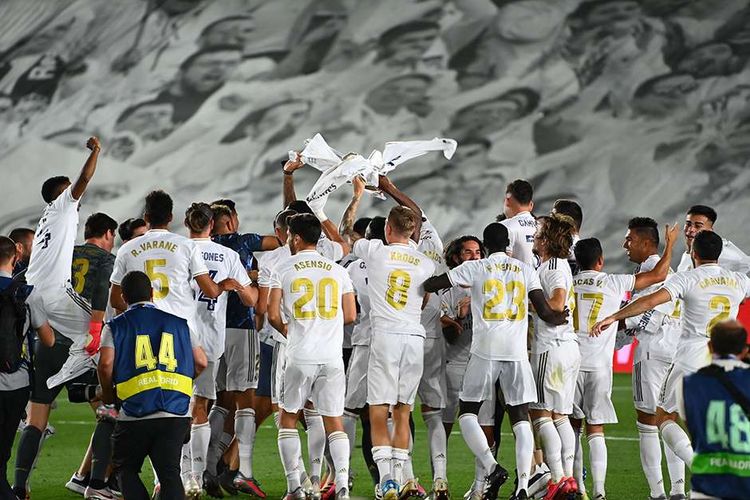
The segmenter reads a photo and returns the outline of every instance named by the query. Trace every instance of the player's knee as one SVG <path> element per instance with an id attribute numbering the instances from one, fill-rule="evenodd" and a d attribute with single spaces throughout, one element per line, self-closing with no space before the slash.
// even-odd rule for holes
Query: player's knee
<path id="1" fill-rule="evenodd" d="M 523 405 L 511 406 L 507 406 L 506 409 L 512 424 L 515 424 L 522 421 L 529 421 L 529 411 L 528 404 L 521 404 Z"/>
<path id="2" fill-rule="evenodd" d="M 481 402 L 475 402 L 459 401 L 459 415 L 470 414 L 478 415 L 479 411 L 481 407 Z"/>

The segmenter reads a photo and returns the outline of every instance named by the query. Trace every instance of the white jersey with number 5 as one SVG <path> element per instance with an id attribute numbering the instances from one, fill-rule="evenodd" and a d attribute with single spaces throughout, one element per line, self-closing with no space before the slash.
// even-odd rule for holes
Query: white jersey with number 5
<path id="1" fill-rule="evenodd" d="M 488 360 L 511 361 L 519 361 L 527 359 L 528 293 L 541 288 L 539 280 L 531 266 L 502 252 L 497 252 L 484 259 L 465 262 L 448 272 L 448 276 L 453 286 L 471 287 L 472 340 L 471 354 Z"/>
<path id="2" fill-rule="evenodd" d="M 425 330 L 420 321 L 423 300 L 425 295 L 422 285 L 434 273 L 435 265 L 433 261 L 410 245 L 404 244 L 396 244 L 384 245 L 382 241 L 361 239 L 354 243 L 353 252 L 365 262 L 367 269 L 371 310 L 370 317 L 373 333 L 377 333 L 425 336 Z"/>
<path id="3" fill-rule="evenodd" d="M 546 298 L 550 299 L 556 289 L 562 289 L 566 291 L 567 301 L 567 307 L 572 311 L 575 306 L 574 302 L 573 281 L 570 267 L 566 259 L 552 258 L 541 264 L 537 270 L 540 282 Z M 536 314 L 532 314 L 533 322 L 533 330 L 532 353 L 537 354 L 543 353 L 558 346 L 560 341 L 578 340 L 571 322 L 556 326 L 549 324 L 541 320 Z"/>
<path id="4" fill-rule="evenodd" d="M 225 348 L 227 293 L 222 293 L 217 299 L 212 299 L 204 295 L 197 283 L 193 280 L 192 285 L 196 303 L 195 327 L 201 340 L 201 344 L 209 360 L 216 361 L 223 353 Z M 205 238 L 194 240 L 202 256 L 211 277 L 217 283 L 227 278 L 232 278 L 236 280 L 243 286 L 248 286 L 252 283 L 242 263 L 239 255 L 236 251 Z"/>
<path id="5" fill-rule="evenodd" d="M 343 315 L 342 298 L 344 294 L 353 293 L 352 283 L 346 270 L 331 260 L 327 259 L 314 250 L 303 250 L 283 262 L 272 272 L 271 287 L 282 289 L 282 307 L 284 314 L 288 319 L 287 328 L 287 362 L 301 364 L 325 364 L 342 358 L 343 332 Z"/>
<path id="6" fill-rule="evenodd" d="M 155 304 L 158 308 L 192 322 L 195 316 L 196 306 L 191 285 L 193 278 L 209 272 L 198 247 L 194 241 L 183 236 L 160 229 L 151 229 L 141 236 L 127 242 L 118 250 L 110 282 L 119 286 L 123 278 L 129 271 L 142 271 L 148 275 L 152 283 Z"/>
<path id="7" fill-rule="evenodd" d="M 71 185 L 54 200 L 46 206 L 37 227 L 33 241 L 31 257 L 26 275 L 27 283 L 42 289 L 43 291 L 57 287 L 62 287 L 71 279 L 71 266 L 79 217 L 78 212 L 79 200 L 74 200 Z"/>
<path id="8" fill-rule="evenodd" d="M 710 363 L 710 356 L 707 345 L 711 328 L 717 323 L 737 317 L 740 303 L 750 294 L 750 278 L 743 274 L 727 270 L 716 264 L 705 264 L 691 270 L 676 273 L 666 280 L 663 287 L 670 295 L 673 300 L 682 299 L 682 332 L 674 359 L 675 364 L 691 370 L 695 370 Z"/>
<path id="9" fill-rule="evenodd" d="M 574 327 L 579 339 L 579 347 L 581 354 L 581 371 L 591 371 L 612 365 L 616 337 L 617 323 L 613 324 L 597 337 L 589 336 L 594 324 L 619 310 L 626 293 L 632 291 L 635 285 L 635 275 L 611 274 L 590 270 L 581 272 L 572 278 L 575 294 L 575 308 L 572 314 Z"/>

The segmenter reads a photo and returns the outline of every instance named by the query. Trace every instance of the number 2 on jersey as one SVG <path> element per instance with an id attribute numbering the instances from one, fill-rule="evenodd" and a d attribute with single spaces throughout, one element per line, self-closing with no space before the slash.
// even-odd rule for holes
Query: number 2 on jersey
<path id="1" fill-rule="evenodd" d="M 729 297 L 718 295 L 711 298 L 709 302 L 709 309 L 712 311 L 719 311 L 710 321 L 707 327 L 707 332 L 710 332 L 715 325 L 728 319 L 731 311 L 731 303 Z"/>
<path id="2" fill-rule="evenodd" d="M 161 268 L 166 267 L 167 263 L 166 259 L 150 259 L 145 261 L 145 271 L 152 283 L 156 282 L 159 286 L 155 286 L 153 291 L 154 299 L 159 300 L 163 299 L 169 294 L 169 280 L 167 275 L 161 272 L 157 271 L 157 268 Z"/>
<path id="3" fill-rule="evenodd" d="M 484 282 L 483 289 L 483 294 L 493 294 L 490 298 L 485 301 L 483 308 L 483 319 L 487 321 L 501 321 L 505 320 L 514 321 L 521 321 L 526 315 L 526 307 L 525 303 L 526 293 L 525 286 L 522 282 L 516 281 L 511 281 L 506 284 L 499 280 L 495 279 L 491 279 Z M 504 303 L 506 291 L 510 299 L 511 303 L 506 311 L 493 311 L 494 308 Z"/>
<path id="4" fill-rule="evenodd" d="M 298 293 L 304 290 L 302 296 L 293 302 L 293 318 L 301 320 L 310 320 L 315 319 L 316 315 L 321 318 L 327 320 L 336 318 L 339 306 L 339 302 L 338 283 L 332 278 L 324 278 L 320 280 L 316 286 L 313 281 L 307 278 L 297 278 L 291 282 L 291 293 Z M 304 310 L 305 306 L 313 300 L 314 296 L 316 297 L 316 308 L 311 310 Z"/>
<path id="5" fill-rule="evenodd" d="M 388 288 L 386 291 L 386 302 L 397 310 L 403 310 L 407 304 L 408 298 L 408 293 L 411 283 L 411 276 L 406 270 L 393 270 L 388 277 Z"/>
<path id="6" fill-rule="evenodd" d="M 140 368 L 144 367 L 148 370 L 154 370 L 157 366 L 157 360 L 154 356 L 151 346 L 150 337 L 147 335 L 137 335 L 135 347 L 135 368 Z M 168 333 L 162 333 L 158 357 L 158 363 L 164 366 L 167 371 L 174 372 L 177 367 L 177 362 L 174 352 L 174 338 L 172 334 Z"/>

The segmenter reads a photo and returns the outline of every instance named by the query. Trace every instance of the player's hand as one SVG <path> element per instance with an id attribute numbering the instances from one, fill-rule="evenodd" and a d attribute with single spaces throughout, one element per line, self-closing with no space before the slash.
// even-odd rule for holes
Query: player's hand
<path id="1" fill-rule="evenodd" d="M 459 335 L 463 333 L 463 327 L 461 322 L 457 321 L 452 318 L 445 316 L 442 321 L 445 321 L 446 326 L 450 326 L 454 328 L 457 334 Z"/>
<path id="2" fill-rule="evenodd" d="M 297 153 L 296 161 L 289 160 L 284 164 L 283 169 L 286 172 L 290 173 L 295 171 L 304 166 L 304 164 L 301 160 L 299 153 Z"/>
<path id="3" fill-rule="evenodd" d="M 458 306 L 458 316 L 462 318 L 467 317 L 470 311 L 471 303 L 471 297 L 464 297 L 459 301 Z"/>
<path id="4" fill-rule="evenodd" d="M 89 149 L 93 152 L 99 152 L 101 149 L 101 145 L 100 141 L 97 137 L 93 136 L 88 139 L 86 146 Z"/>
<path id="5" fill-rule="evenodd" d="M 673 246 L 676 242 L 680 234 L 679 225 L 676 223 L 670 227 L 670 225 L 666 225 L 665 230 L 665 246 Z"/>
<path id="6" fill-rule="evenodd" d="M 570 313 L 569 309 L 566 307 L 561 311 L 552 311 L 554 315 L 553 321 L 549 324 L 556 325 L 562 325 L 567 323 L 568 321 L 567 319 Z"/>
<path id="7" fill-rule="evenodd" d="M 610 316 L 595 324 L 588 336 L 594 337 L 598 337 L 602 332 L 618 320 Z"/>
<path id="8" fill-rule="evenodd" d="M 379 175 L 378 178 L 378 187 L 382 190 L 384 190 L 389 187 L 392 187 L 393 185 L 392 181 L 386 176 L 384 175 Z"/>
<path id="9" fill-rule="evenodd" d="M 244 287 L 238 282 L 232 278 L 227 278 L 218 283 L 219 286 L 222 291 L 235 291 L 242 290 Z"/>
<path id="10" fill-rule="evenodd" d="M 361 176 L 357 176 L 352 179 L 353 191 L 353 197 L 357 199 L 361 198 L 364 192 L 365 188 L 365 182 Z"/>

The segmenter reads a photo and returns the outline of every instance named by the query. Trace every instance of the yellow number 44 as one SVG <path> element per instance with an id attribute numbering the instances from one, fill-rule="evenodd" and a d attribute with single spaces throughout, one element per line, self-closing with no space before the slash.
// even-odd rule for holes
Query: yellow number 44
<path id="1" fill-rule="evenodd" d="M 157 359 L 154 355 L 152 349 L 149 335 L 137 335 L 135 349 L 135 368 L 141 368 L 145 367 L 148 370 L 155 370 L 157 366 Z M 174 336 L 170 333 L 162 333 L 158 358 L 158 363 L 164 366 L 167 371 L 174 372 L 177 367 L 177 362 L 174 351 Z"/>

